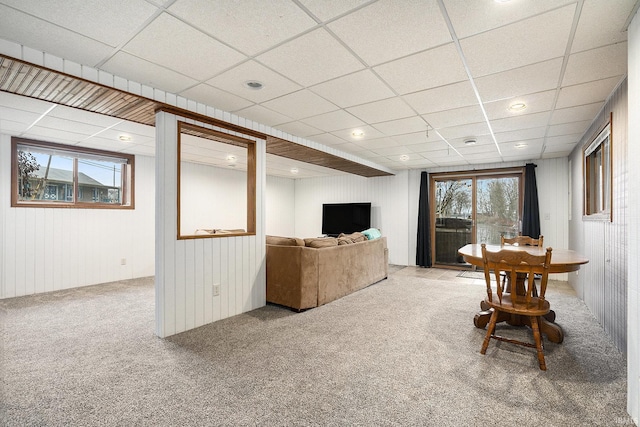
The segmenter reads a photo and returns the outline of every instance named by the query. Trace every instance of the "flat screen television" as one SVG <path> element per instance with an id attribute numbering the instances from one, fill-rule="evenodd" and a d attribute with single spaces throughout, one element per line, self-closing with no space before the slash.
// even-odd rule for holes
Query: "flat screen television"
<path id="1" fill-rule="evenodd" d="M 371 212 L 371 202 L 365 203 L 345 203 L 323 204 L 322 221 L 322 233 L 331 236 L 336 236 L 342 233 L 349 234 L 358 231 L 362 231 L 370 228 Z"/>

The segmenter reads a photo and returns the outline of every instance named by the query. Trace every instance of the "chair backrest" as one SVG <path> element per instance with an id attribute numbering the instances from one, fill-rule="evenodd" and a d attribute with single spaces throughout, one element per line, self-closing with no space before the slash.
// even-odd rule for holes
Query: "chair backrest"
<path id="1" fill-rule="evenodd" d="M 515 292 L 511 294 L 512 300 L 516 300 L 530 303 L 532 299 L 535 286 L 534 277 L 537 273 L 541 276 L 540 285 L 540 290 L 538 293 L 538 300 L 544 301 L 552 252 L 552 248 L 547 248 L 545 254 L 541 255 L 535 255 L 531 254 L 525 250 L 517 250 L 505 248 L 495 252 L 491 252 L 486 249 L 486 244 L 481 244 L 482 249 L 483 265 L 488 297 L 489 301 L 492 301 L 493 294 L 492 283 L 496 284 L 496 293 L 501 304 L 505 285 L 500 279 L 501 271 L 509 278 L 512 284 L 516 283 L 519 274 L 526 274 L 525 285 L 525 295 L 521 296 L 515 295 Z M 494 281 L 491 280 L 491 273 L 494 273 Z"/>
<path id="2" fill-rule="evenodd" d="M 512 238 L 507 238 L 501 235 L 501 246 L 505 246 L 505 244 L 517 246 L 534 246 L 543 247 L 543 237 L 541 234 L 537 240 L 529 236 L 524 236 L 520 235 Z"/>

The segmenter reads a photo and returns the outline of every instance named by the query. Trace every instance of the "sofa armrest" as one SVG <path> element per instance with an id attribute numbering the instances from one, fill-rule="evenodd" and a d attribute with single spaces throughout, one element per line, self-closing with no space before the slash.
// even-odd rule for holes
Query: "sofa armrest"
<path id="1" fill-rule="evenodd" d="M 318 305 L 318 250 L 300 246 L 289 246 L 267 245 L 266 252 L 266 265 L 267 283 L 266 298 L 268 302 L 286 306 L 299 310 L 315 307 Z"/>

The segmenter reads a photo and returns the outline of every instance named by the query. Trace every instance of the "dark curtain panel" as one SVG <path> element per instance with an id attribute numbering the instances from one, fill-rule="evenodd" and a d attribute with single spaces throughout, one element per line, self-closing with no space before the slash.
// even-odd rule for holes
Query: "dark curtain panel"
<path id="1" fill-rule="evenodd" d="M 431 252 L 430 219 L 428 180 L 428 172 L 421 172 L 421 179 L 418 214 L 417 242 L 416 265 L 424 267 L 432 267 Z"/>
<path id="2" fill-rule="evenodd" d="M 525 167 L 525 178 L 524 201 L 523 213 L 522 234 L 524 236 L 529 236 L 534 238 L 538 238 L 540 234 L 540 224 L 538 198 L 536 179 L 535 171 L 536 165 L 528 162 Z"/>

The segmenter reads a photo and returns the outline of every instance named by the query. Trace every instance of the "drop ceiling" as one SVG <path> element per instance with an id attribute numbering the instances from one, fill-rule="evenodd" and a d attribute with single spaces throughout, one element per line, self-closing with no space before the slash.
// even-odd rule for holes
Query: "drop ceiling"
<path id="1" fill-rule="evenodd" d="M 626 73 L 626 24 L 639 5 L 636 0 L 512 0 L 504 3 L 491 0 L 273 0 L 266 2 L 259 0 L 123 0 L 44 3 L 38 0 L 0 0 L 0 39 L 19 44 L 197 101 L 394 170 L 472 165 L 568 156 Z M 8 134 L 147 155 L 155 154 L 153 127 L 6 93 L 0 93 L 0 131 Z M 291 177 L 291 168 L 298 169 L 297 177 L 330 175 L 343 172 L 271 155 L 267 159 L 268 174 Z M 260 81 L 264 86 L 258 90 L 246 86 L 247 81 Z M 131 133 L 133 142 L 118 141 L 121 133 Z M 509 110 L 515 102 L 526 104 L 523 110 Z"/>

